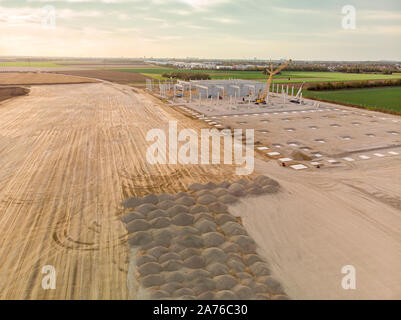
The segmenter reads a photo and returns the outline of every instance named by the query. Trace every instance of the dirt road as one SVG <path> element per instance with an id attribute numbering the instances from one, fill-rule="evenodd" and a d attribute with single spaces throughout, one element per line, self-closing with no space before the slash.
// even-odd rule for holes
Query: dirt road
<path id="1" fill-rule="evenodd" d="M 147 130 L 155 128 L 167 128 L 168 120 L 179 120 L 179 126 L 195 127 L 190 119 L 166 107 L 155 107 L 157 101 L 123 86 L 101 83 L 31 87 L 31 95 L 0 103 L 0 215 L 0 299 L 127 299 L 126 279 L 127 263 L 126 232 L 120 220 L 121 213 L 119 203 L 129 196 L 141 196 L 147 193 L 178 192 L 191 183 L 225 180 L 232 176 L 232 169 L 216 166 L 151 166 L 146 162 L 145 151 L 149 143 L 145 141 Z M 44 276 L 41 272 L 45 265 L 55 266 L 57 274 L 57 290 L 43 290 L 41 283 Z"/>

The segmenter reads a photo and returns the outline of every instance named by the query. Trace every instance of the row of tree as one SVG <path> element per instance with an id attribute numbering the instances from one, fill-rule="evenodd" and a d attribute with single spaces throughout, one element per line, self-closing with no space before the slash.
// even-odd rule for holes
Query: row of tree
<path id="1" fill-rule="evenodd" d="M 342 82 L 332 82 L 312 84 L 308 85 L 308 90 L 317 91 L 335 90 L 348 89 L 367 88 L 380 87 L 397 86 L 401 86 L 401 78 L 396 80 L 373 81 L 364 81 Z"/>
<path id="2" fill-rule="evenodd" d="M 336 67 L 335 71 L 347 73 L 372 73 L 391 74 L 396 72 L 400 71 L 396 69 L 391 67 L 382 68 L 384 67 L 366 66 L 339 66 L 341 67 Z"/>
<path id="3" fill-rule="evenodd" d="M 307 64 L 303 65 L 297 64 L 293 64 L 287 67 L 286 67 L 284 71 L 288 71 L 311 72 L 332 72 L 355 73 L 369 73 L 388 74 L 392 74 L 400 71 L 395 68 L 390 66 L 386 67 L 376 66 L 363 65 L 357 66 L 331 66 L 331 67 L 324 65 L 315 65 Z M 264 68 L 262 71 L 264 74 L 268 74 Z"/>
<path id="4" fill-rule="evenodd" d="M 193 80 L 209 80 L 211 79 L 210 75 L 205 73 L 187 72 L 166 72 L 162 74 L 162 77 L 169 78 L 178 79 L 186 81 Z"/>

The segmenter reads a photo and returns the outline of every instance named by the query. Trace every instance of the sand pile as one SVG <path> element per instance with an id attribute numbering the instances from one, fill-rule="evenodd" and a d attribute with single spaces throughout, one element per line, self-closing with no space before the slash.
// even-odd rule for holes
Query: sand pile
<path id="1" fill-rule="evenodd" d="M 132 212 L 126 215 L 122 219 L 129 234 L 128 244 L 131 250 L 131 264 L 135 266 L 130 272 L 136 273 L 128 279 L 135 282 L 128 285 L 137 291 L 134 298 L 151 299 L 263 299 L 287 299 L 281 285 L 272 276 L 268 265 L 256 252 L 257 247 L 255 241 L 250 237 L 239 219 L 228 213 L 228 205 L 235 204 L 241 197 L 278 192 L 280 184 L 267 177 L 261 176 L 252 181 L 242 179 L 234 183 L 224 182 L 220 184 L 209 183 L 205 185 L 197 184 L 191 185 L 188 192 L 184 192 L 174 195 L 167 194 L 155 195 L 151 194 L 143 198 L 130 198 L 122 204 L 127 208 L 133 208 Z"/>
<path id="2" fill-rule="evenodd" d="M 293 160 L 304 161 L 311 161 L 313 158 L 303 152 L 296 150 L 291 153 L 291 158 L 295 159 Z"/>

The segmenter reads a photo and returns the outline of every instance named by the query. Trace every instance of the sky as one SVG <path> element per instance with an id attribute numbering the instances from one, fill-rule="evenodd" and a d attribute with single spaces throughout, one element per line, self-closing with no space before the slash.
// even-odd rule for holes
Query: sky
<path id="1" fill-rule="evenodd" d="M 190 57 L 228 59 L 280 59 L 291 58 L 295 60 L 401 60 L 401 0 L 395 0 L 252 0 L 0 0 L 0 56 L 120 57 L 130 58 L 143 57 L 185 58 Z M 352 6 L 355 10 L 355 23 L 353 29 L 352 11 L 342 12 L 344 6 Z"/>

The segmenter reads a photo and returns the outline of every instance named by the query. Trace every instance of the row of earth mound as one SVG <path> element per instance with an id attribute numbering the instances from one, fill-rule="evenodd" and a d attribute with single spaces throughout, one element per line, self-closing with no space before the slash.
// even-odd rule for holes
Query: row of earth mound
<path id="1" fill-rule="evenodd" d="M 258 195 L 278 192 L 280 187 L 276 181 L 264 176 L 260 176 L 253 180 L 241 179 L 234 183 L 225 182 L 218 184 L 211 183 L 190 185 L 188 192 L 182 192 L 175 195 L 168 194 L 148 195 L 142 198 L 131 198 L 123 202 L 124 207 L 132 211 L 122 217 L 128 232 L 128 244 L 132 252 L 130 258 L 134 265 L 135 279 L 146 293 L 144 298 L 155 299 L 239 300 L 248 299 L 288 299 L 280 283 L 273 278 L 268 265 L 257 252 L 257 245 L 244 228 L 240 218 L 235 217 L 228 212 L 228 205 L 235 205 L 241 197 Z"/>

